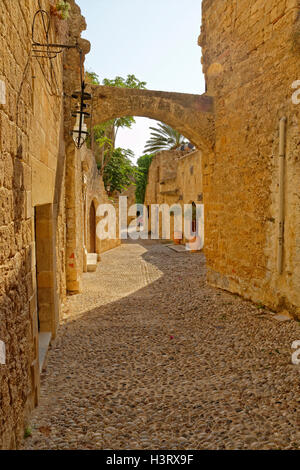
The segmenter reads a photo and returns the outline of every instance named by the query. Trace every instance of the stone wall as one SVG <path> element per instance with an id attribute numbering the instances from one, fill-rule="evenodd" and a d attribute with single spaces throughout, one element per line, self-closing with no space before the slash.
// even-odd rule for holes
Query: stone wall
<path id="1" fill-rule="evenodd" d="M 299 45 L 300 13 L 298 0 L 271 0 L 265 1 L 249 0 L 203 0 L 203 25 L 199 42 L 203 51 L 203 67 L 206 79 L 208 94 L 215 98 L 215 155 L 206 156 L 204 163 L 204 191 L 206 214 L 206 251 L 209 282 L 276 309 L 288 308 L 292 312 L 299 315 L 300 299 L 300 203 L 298 191 L 300 184 L 299 157 L 299 107 L 292 104 L 292 83 L 300 78 Z M 279 197 L 279 121 L 283 116 L 287 117 L 285 197 L 284 264 L 282 275 L 277 272 Z"/>
<path id="2" fill-rule="evenodd" d="M 82 163 L 86 149 L 76 150 L 70 134 L 73 125 L 71 95 L 80 85 L 80 70 L 79 53 L 77 49 L 71 49 L 59 55 L 53 60 L 36 58 L 32 52 L 31 32 L 34 15 L 39 8 L 50 11 L 50 0 L 2 0 L 0 4 L 0 87 L 1 91 L 0 120 L 0 339 L 6 345 L 6 365 L 0 365 L 0 449 L 18 448 L 22 439 L 26 420 L 33 407 L 37 405 L 39 397 L 39 332 L 49 332 L 55 337 L 59 322 L 61 306 L 65 299 L 67 290 L 79 292 L 81 278 L 84 268 L 84 236 L 85 226 L 82 183 L 83 179 Z M 83 57 L 89 50 L 89 43 L 79 37 L 86 25 L 79 8 L 73 0 L 69 0 L 71 7 L 71 18 L 67 22 L 50 17 L 49 43 L 79 44 L 83 51 Z M 99 202 L 105 198 L 100 177 L 93 172 L 89 175 L 88 182 Z M 44 43 L 46 38 L 42 18 L 40 14 L 36 18 L 34 37 L 36 41 Z"/>
<path id="3" fill-rule="evenodd" d="M 145 205 L 166 203 L 171 204 L 179 203 L 186 204 L 202 200 L 202 152 L 198 150 L 188 153 L 174 150 L 172 151 L 162 151 L 155 155 L 152 161 L 149 169 L 145 200 Z"/>
<path id="4" fill-rule="evenodd" d="M 202 152 L 198 150 L 188 153 L 174 150 L 172 151 L 163 151 L 155 155 L 150 165 L 146 190 L 145 201 L 145 206 L 149 206 L 149 228 L 151 231 L 151 204 L 167 204 L 171 207 L 174 203 L 182 206 L 182 214 L 184 214 L 184 205 L 194 203 L 201 204 L 203 200 L 202 187 Z M 170 236 L 172 239 L 174 232 L 174 219 L 171 213 L 171 219 Z M 162 225 L 160 219 L 160 237 L 162 234 Z M 184 229 L 183 222 L 181 227 Z"/>
<path id="5" fill-rule="evenodd" d="M 6 365 L 0 366 L 0 448 L 13 448 L 19 445 L 22 436 L 25 417 L 38 400 L 39 386 L 37 300 L 37 283 L 43 288 L 55 283 L 43 270 L 36 272 L 36 260 L 35 208 L 50 205 L 53 211 L 54 203 L 55 182 L 63 115 L 62 84 L 62 57 L 58 58 L 51 69 L 48 60 L 34 60 L 31 53 L 31 27 L 34 13 L 37 9 L 37 2 L 29 0 L 15 2 L 11 0 L 3 0 L 0 5 L 0 48 L 1 52 L 0 67 L 0 78 L 6 89 L 6 99 L 0 106 L 0 199 L 1 203 L 0 226 L 0 275 L 1 281 L 0 320 L 0 338 L 6 344 Z M 54 235 L 56 229 L 53 218 L 49 224 L 42 222 L 39 227 L 44 237 L 46 231 L 51 228 Z M 52 41 L 59 40 L 60 34 L 52 28 L 49 39 Z M 38 41 L 43 35 L 42 26 L 39 22 L 35 31 Z M 59 239 L 62 243 L 64 238 L 64 228 L 61 224 Z M 64 218 L 62 206 L 59 212 L 60 221 Z M 51 78 L 55 75 L 57 82 L 55 86 Z M 51 246 L 45 256 L 51 255 Z M 58 244 L 58 252 L 63 248 Z"/>
<path id="6" fill-rule="evenodd" d="M 136 214 L 134 215 L 129 215 L 129 208 L 135 205 L 136 203 L 136 184 L 132 183 L 128 188 L 121 193 L 117 193 L 116 197 L 114 196 L 115 201 L 117 201 L 120 196 L 125 197 L 127 197 L 127 205 L 128 209 L 127 218 L 127 226 L 128 228 L 132 222 L 133 224 L 136 219 Z"/>
<path id="7" fill-rule="evenodd" d="M 96 252 L 98 255 L 98 260 L 100 260 L 101 254 L 120 245 L 120 240 L 118 236 L 118 204 L 109 198 L 104 186 L 103 180 L 98 170 L 95 158 L 93 153 L 85 147 L 82 152 L 83 178 L 84 210 L 86 220 L 85 224 L 86 230 L 84 237 L 84 245 L 89 253 L 90 252 L 89 248 L 91 235 L 90 230 L 91 225 L 90 220 L 90 209 L 92 204 L 94 205 L 96 216 L 96 227 L 103 217 L 97 216 L 97 210 L 100 204 L 112 204 L 116 210 L 117 222 L 117 239 L 112 239 L 102 240 L 98 238 L 96 233 L 92 235 L 92 239 L 95 235 L 95 242 Z"/>
<path id="8" fill-rule="evenodd" d="M 145 205 L 149 205 L 155 203 L 160 204 L 172 200 L 172 204 L 178 202 L 179 190 L 176 185 L 178 159 L 184 154 L 180 151 L 163 151 L 156 154 L 153 158 L 149 169 L 145 200 Z"/>
<path id="9" fill-rule="evenodd" d="M 115 117 L 130 116 L 142 116 L 161 121 L 169 125 L 181 133 L 199 149 L 204 150 L 211 149 L 214 141 L 214 106 L 212 97 L 206 94 L 200 95 L 195 95 L 184 93 L 167 92 L 150 90 L 103 86 L 92 86 L 94 107 L 93 118 L 95 123 L 102 123 Z"/>
<path id="10" fill-rule="evenodd" d="M 203 193 L 202 182 L 203 178 L 202 169 L 202 152 L 196 150 L 181 157 L 177 160 L 177 170 L 176 174 L 177 186 L 179 189 L 179 197 L 181 201 L 185 204 L 189 204 L 193 202 L 198 203 L 202 203 L 203 199 Z"/>

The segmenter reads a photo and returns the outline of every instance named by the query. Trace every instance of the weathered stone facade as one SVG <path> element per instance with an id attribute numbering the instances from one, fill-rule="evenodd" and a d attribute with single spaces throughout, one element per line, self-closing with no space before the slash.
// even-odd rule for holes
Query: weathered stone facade
<path id="1" fill-rule="evenodd" d="M 150 174 L 146 204 L 153 202 L 152 191 L 157 202 L 202 202 L 202 191 L 205 208 L 205 251 L 207 259 L 208 282 L 278 310 L 286 308 L 300 317 L 300 204 L 298 190 L 300 183 L 299 158 L 299 106 L 292 102 L 292 83 L 300 78 L 299 52 L 300 6 L 298 0 L 203 0 L 203 23 L 199 43 L 202 47 L 207 94 L 201 96 L 106 87 L 92 87 L 94 98 L 94 124 L 125 115 L 144 116 L 163 121 L 177 129 L 202 151 L 177 160 L 157 156 Z M 86 269 L 86 251 L 94 251 L 98 254 L 120 243 L 116 240 L 101 243 L 94 236 L 99 202 L 108 202 L 92 153 L 86 149 L 76 150 L 70 134 L 74 124 L 71 114 L 71 94 L 80 86 L 80 67 L 78 49 L 69 49 L 54 59 L 36 59 L 32 53 L 31 29 L 34 16 L 39 7 L 49 12 L 50 0 L 2 0 L 0 7 L 0 206 L 0 339 L 6 346 L 6 365 L 0 365 L 0 449 L 19 447 L 28 413 L 39 401 L 39 332 L 49 332 L 55 337 L 62 303 L 67 292 L 80 292 L 82 272 Z M 49 36 L 50 43 L 78 44 L 85 55 L 89 50 L 89 43 L 79 38 L 85 22 L 74 0 L 70 0 L 71 18 L 65 23 L 51 17 Z M 279 119 L 287 117 L 285 145 L 283 271 L 278 272 L 280 203 L 279 192 Z M 45 42 L 45 30 L 41 17 L 37 17 L 34 36 L 40 42 Z M 160 159 L 166 158 L 167 164 L 158 164 Z"/>
<path id="2" fill-rule="evenodd" d="M 297 169 L 299 134 L 299 105 L 292 104 L 292 83 L 299 79 L 298 55 L 299 51 L 300 6 L 297 0 L 236 1 L 232 0 L 203 0 L 203 23 L 199 43 L 203 51 L 203 69 L 206 79 L 206 94 L 201 96 L 138 90 L 115 89 L 104 87 L 95 87 L 95 114 L 99 122 L 115 117 L 131 114 L 153 118 L 163 121 L 177 129 L 203 151 L 203 193 L 205 208 L 205 235 L 209 282 L 213 284 L 278 310 L 286 308 L 299 317 L 300 296 L 299 199 L 295 188 L 299 187 L 299 173 Z M 284 189 L 284 206 L 285 211 L 283 253 L 283 272 L 278 271 L 279 247 L 281 243 L 279 239 L 279 122 L 282 117 L 287 117 L 287 126 Z"/>
<path id="3" fill-rule="evenodd" d="M 93 153 L 85 147 L 82 151 L 83 157 L 82 168 L 83 166 L 83 197 L 85 224 L 86 230 L 84 236 L 84 245 L 89 253 L 97 253 L 99 261 L 101 253 L 120 245 L 120 238 L 102 240 L 98 237 L 96 235 L 95 227 L 102 218 L 96 213 L 100 204 L 113 204 L 116 212 L 117 222 L 116 233 L 118 236 L 118 204 L 109 198 L 104 186 L 103 180 L 100 176 L 99 171 L 97 167 L 95 158 Z M 91 220 L 95 217 L 95 221 Z"/>
<path id="4" fill-rule="evenodd" d="M 181 93 L 122 88 L 103 86 L 93 86 L 94 106 L 94 122 L 101 123 L 116 117 L 131 115 L 136 116 L 142 116 L 158 120 L 166 123 L 186 136 L 196 147 L 207 151 L 211 149 L 214 142 L 214 133 L 213 98 L 206 94 L 202 95 L 196 95 Z"/>
<path id="5" fill-rule="evenodd" d="M 199 42 L 203 51 L 203 66 L 209 95 L 213 96 L 215 104 L 215 153 L 205 156 L 204 167 L 204 195 L 206 219 L 206 251 L 209 282 L 276 309 L 288 308 L 293 314 L 300 314 L 300 204 L 298 190 L 300 183 L 299 160 L 299 105 L 292 104 L 292 83 L 300 78 L 299 51 L 300 6 L 297 0 L 240 1 L 230 0 L 203 0 L 203 24 Z M 277 271 L 279 207 L 279 119 L 287 117 L 284 205 L 285 211 L 283 274 Z"/>
<path id="6" fill-rule="evenodd" d="M 34 15 L 39 8 L 50 11 L 50 0 L 21 0 L 2 0 L 0 4 L 0 77 L 1 93 L 0 118 L 0 339 L 6 345 L 6 365 L 0 365 L 0 447 L 5 449 L 18 447 L 23 436 L 24 424 L 31 409 L 38 404 L 39 390 L 39 332 L 48 332 L 55 336 L 60 316 L 61 305 L 68 291 L 78 292 L 80 288 L 80 278 L 84 269 L 85 233 L 83 178 L 89 189 L 87 204 L 93 197 L 99 203 L 107 198 L 100 177 L 95 171 L 95 162 L 90 154 L 91 171 L 85 174 L 82 164 L 88 152 L 85 147 L 80 151 L 76 150 L 70 134 L 74 124 L 71 114 L 71 95 L 80 85 L 79 53 L 77 49 L 71 49 L 59 55 L 53 60 L 33 57 L 31 32 Z M 49 43 L 79 44 L 85 54 L 89 49 L 89 42 L 80 39 L 81 30 L 85 29 L 85 22 L 75 1 L 71 0 L 71 20 L 62 22 L 50 16 Z M 45 44 L 45 30 L 41 13 L 35 19 L 34 40 Z M 110 246 L 114 246 L 120 242 L 113 241 Z"/>
<path id="7" fill-rule="evenodd" d="M 185 204 L 202 201 L 203 197 L 202 190 L 202 152 L 198 150 L 190 152 L 183 152 L 179 150 L 171 151 L 163 151 L 157 154 L 153 159 L 149 169 L 148 181 L 146 189 L 145 204 L 159 203 L 176 204 L 176 203 Z"/>
<path id="8" fill-rule="evenodd" d="M 202 187 L 202 152 L 198 150 L 188 153 L 177 150 L 172 150 L 168 151 L 163 151 L 155 155 L 150 165 L 146 190 L 145 200 L 145 204 L 148 208 L 149 214 L 149 228 L 151 231 L 151 204 L 168 204 L 170 207 L 176 203 L 182 207 L 182 215 L 184 215 L 184 205 L 193 203 L 197 204 L 201 204 L 203 200 Z M 171 212 L 170 238 L 174 236 L 174 218 Z M 160 235 L 162 235 L 162 224 L 160 220 Z M 184 231 L 184 224 L 182 220 L 182 231 Z"/>

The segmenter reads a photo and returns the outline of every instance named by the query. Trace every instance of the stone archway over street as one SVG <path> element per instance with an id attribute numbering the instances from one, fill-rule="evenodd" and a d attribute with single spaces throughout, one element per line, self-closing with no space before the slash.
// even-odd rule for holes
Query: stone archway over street
<path id="1" fill-rule="evenodd" d="M 213 98 L 207 94 L 199 95 L 181 93 L 146 90 L 123 88 L 104 86 L 92 86 L 93 100 L 93 123 L 101 123 L 112 119 L 118 117 L 130 115 L 146 117 L 164 122 L 183 134 L 186 137 L 198 148 L 204 151 L 210 151 L 214 146 L 214 105 Z"/>

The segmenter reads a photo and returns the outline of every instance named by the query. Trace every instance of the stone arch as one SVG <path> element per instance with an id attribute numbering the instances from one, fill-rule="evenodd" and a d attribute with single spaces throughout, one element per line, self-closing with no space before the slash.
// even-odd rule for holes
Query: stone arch
<path id="1" fill-rule="evenodd" d="M 112 119 L 129 115 L 145 117 L 164 122 L 172 127 L 181 133 L 187 138 L 198 148 L 202 150 L 206 153 L 210 153 L 214 147 L 214 109 L 213 98 L 205 94 L 201 95 L 145 90 L 122 88 L 103 86 L 92 86 L 93 104 L 93 124 L 99 124 Z"/>

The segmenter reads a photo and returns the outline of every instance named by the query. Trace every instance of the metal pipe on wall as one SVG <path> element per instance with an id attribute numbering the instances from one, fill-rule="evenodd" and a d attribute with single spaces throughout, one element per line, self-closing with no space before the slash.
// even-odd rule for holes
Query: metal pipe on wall
<path id="1" fill-rule="evenodd" d="M 284 228 L 285 212 L 284 208 L 285 196 L 285 168 L 286 146 L 286 124 L 287 120 L 286 117 L 282 117 L 279 122 L 279 210 L 278 233 L 278 244 L 277 267 L 278 273 L 282 275 L 283 269 L 283 258 L 284 236 Z"/>

